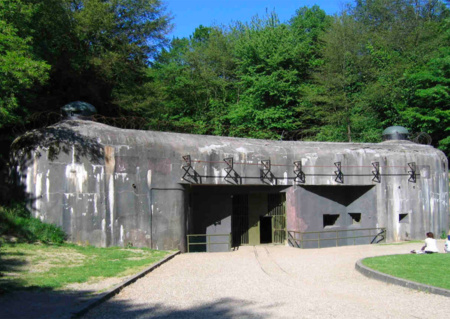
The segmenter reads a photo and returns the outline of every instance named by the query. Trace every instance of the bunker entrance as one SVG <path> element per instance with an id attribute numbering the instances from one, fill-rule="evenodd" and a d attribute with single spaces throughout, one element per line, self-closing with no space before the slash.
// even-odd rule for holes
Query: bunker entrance
<path id="1" fill-rule="evenodd" d="M 284 243 L 286 239 L 286 197 L 283 191 L 288 187 L 270 186 L 193 186 L 192 189 L 190 218 L 188 220 L 188 234 L 204 235 L 200 239 L 188 238 L 188 242 L 198 241 L 189 247 L 188 251 L 226 251 L 233 247 L 244 245 L 255 245 L 271 243 Z"/>
<path id="2" fill-rule="evenodd" d="M 272 243 L 272 223 L 271 216 L 260 216 L 260 222 L 259 220 L 260 226 L 260 242 L 261 244 L 265 244 Z"/>

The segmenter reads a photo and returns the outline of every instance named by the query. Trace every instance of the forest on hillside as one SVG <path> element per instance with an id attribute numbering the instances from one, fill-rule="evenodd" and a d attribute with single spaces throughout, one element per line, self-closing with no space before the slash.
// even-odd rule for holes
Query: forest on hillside
<path id="1" fill-rule="evenodd" d="M 330 17 L 318 6 L 298 8 L 289 21 L 279 21 L 275 11 L 261 17 L 255 16 L 251 22 L 238 22 L 225 26 L 199 26 L 189 38 L 170 38 L 171 17 L 161 0 L 0 0 L 0 129 L 3 143 L 8 144 L 19 132 L 18 127 L 27 128 L 49 124 L 50 114 L 58 114 L 61 106 L 73 101 L 85 101 L 94 105 L 104 118 L 138 119 L 144 129 L 230 136 L 288 140 L 378 142 L 384 128 L 393 125 L 405 125 L 412 133 L 427 132 L 435 145 L 450 155 L 450 2 L 427 0 L 357 0 L 348 4 L 343 11 Z"/>

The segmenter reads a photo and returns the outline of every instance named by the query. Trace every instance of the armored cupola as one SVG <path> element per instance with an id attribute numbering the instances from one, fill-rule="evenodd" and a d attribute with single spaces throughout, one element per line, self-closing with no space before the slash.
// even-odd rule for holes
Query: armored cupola
<path id="1" fill-rule="evenodd" d="M 408 131 L 405 127 L 399 126 L 392 126 L 385 129 L 382 134 L 383 141 L 396 140 L 408 140 L 409 133 Z"/>
<path id="2" fill-rule="evenodd" d="M 86 117 L 91 116 L 96 114 L 97 112 L 96 108 L 92 105 L 86 102 L 78 101 L 74 102 L 72 102 L 65 105 L 61 108 L 61 112 L 64 118 L 69 119 L 75 119 L 81 117 Z"/>

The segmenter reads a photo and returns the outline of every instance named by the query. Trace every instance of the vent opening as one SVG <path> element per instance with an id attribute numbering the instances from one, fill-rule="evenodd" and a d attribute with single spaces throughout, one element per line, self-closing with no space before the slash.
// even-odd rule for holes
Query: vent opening
<path id="1" fill-rule="evenodd" d="M 409 223 L 409 214 L 399 214 L 399 222 L 402 223 Z"/>
<path id="2" fill-rule="evenodd" d="M 352 224 L 355 225 L 359 225 L 361 221 L 361 213 L 348 213 L 352 219 Z"/>
<path id="3" fill-rule="evenodd" d="M 323 217 L 323 227 L 331 226 L 335 226 L 338 219 L 340 215 L 338 214 L 324 214 Z"/>

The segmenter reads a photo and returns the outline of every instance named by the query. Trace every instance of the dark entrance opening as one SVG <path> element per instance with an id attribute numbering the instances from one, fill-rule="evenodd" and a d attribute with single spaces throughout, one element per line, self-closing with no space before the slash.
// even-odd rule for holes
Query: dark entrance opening
<path id="1" fill-rule="evenodd" d="M 263 244 L 272 243 L 272 217 L 270 216 L 261 216 L 260 219 L 260 243 Z"/>
<path id="2" fill-rule="evenodd" d="M 242 186 L 220 185 L 191 185 L 190 208 L 187 223 L 187 229 L 189 252 L 200 248 L 209 252 L 216 251 L 226 251 L 233 247 L 238 247 L 242 245 L 257 245 L 263 243 L 284 243 L 286 238 L 286 196 L 283 191 L 289 186 Z"/>
<path id="3" fill-rule="evenodd" d="M 249 244 L 249 239 L 248 228 L 249 230 L 248 221 L 248 194 L 239 194 L 237 195 L 233 195 L 232 200 L 232 243 L 234 248 L 243 244 Z"/>

